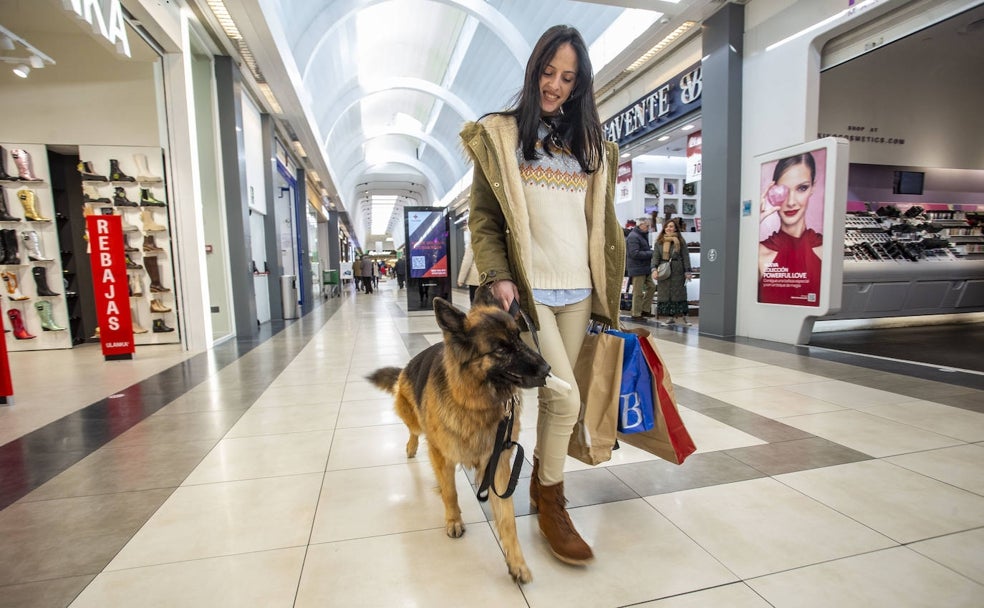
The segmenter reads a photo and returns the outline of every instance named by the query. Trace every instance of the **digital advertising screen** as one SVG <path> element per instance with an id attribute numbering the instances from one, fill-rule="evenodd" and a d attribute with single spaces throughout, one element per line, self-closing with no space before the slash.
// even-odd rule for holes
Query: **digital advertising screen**
<path id="1" fill-rule="evenodd" d="M 448 243 L 447 224 L 444 209 L 425 210 L 409 210 L 406 215 L 409 278 L 444 278 L 448 276 Z"/>

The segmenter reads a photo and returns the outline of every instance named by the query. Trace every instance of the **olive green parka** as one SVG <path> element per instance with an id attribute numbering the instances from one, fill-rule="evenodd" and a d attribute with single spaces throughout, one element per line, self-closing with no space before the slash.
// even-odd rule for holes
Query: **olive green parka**
<path id="1" fill-rule="evenodd" d="M 517 285 L 521 305 L 538 327 L 531 287 L 528 280 L 532 266 L 532 232 L 516 155 L 519 146 L 517 125 L 514 116 L 492 114 L 477 122 L 466 123 L 460 134 L 465 149 L 474 163 L 473 180 L 471 185 L 469 219 L 475 262 L 483 285 L 499 280 L 511 280 Z M 591 319 L 618 329 L 620 291 L 624 275 L 625 253 L 624 233 L 615 214 L 614 203 L 615 182 L 618 159 L 617 144 L 605 142 L 605 157 L 598 170 L 589 175 L 585 212 L 588 231 L 589 266 L 592 283 Z"/>

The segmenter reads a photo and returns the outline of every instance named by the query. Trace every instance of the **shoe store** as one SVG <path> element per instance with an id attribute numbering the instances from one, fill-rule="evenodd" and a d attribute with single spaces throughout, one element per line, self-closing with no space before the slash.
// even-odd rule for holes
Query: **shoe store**
<path id="1" fill-rule="evenodd" d="M 99 339 L 86 216 L 117 215 L 122 222 L 127 282 L 127 291 L 135 345 L 179 343 L 182 300 L 176 277 L 176 249 L 173 245 L 174 221 L 162 116 L 161 55 L 150 41 L 123 19 L 118 3 L 87 3 L 84 9 L 47 2 L 24 3 L 4 13 L 2 23 L 4 68 L 12 66 L 21 56 L 25 63 L 0 71 L 0 222 L 2 233 L 3 321 L 10 351 L 65 348 Z"/>

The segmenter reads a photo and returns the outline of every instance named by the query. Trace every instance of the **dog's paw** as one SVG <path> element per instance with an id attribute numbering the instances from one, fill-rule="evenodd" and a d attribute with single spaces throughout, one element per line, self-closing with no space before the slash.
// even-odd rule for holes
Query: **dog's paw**
<path id="1" fill-rule="evenodd" d="M 459 538 L 465 533 L 465 527 L 463 521 L 459 520 L 450 520 L 446 522 L 446 532 L 449 537 L 454 538 Z"/>
<path id="2" fill-rule="evenodd" d="M 526 564 L 524 563 L 517 565 L 509 565 L 509 572 L 515 582 L 522 584 L 525 584 L 531 582 L 533 578 L 531 572 Z"/>

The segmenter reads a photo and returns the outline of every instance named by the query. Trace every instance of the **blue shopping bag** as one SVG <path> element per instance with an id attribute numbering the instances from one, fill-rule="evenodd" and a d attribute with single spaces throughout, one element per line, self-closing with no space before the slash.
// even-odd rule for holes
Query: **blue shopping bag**
<path id="1" fill-rule="evenodd" d="M 618 431 L 625 434 L 643 432 L 653 429 L 655 425 L 653 393 L 653 379 L 640 344 L 637 334 L 608 330 L 605 332 L 623 339 L 623 363 L 619 399 Z"/>

